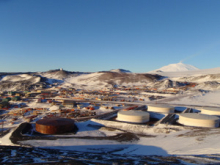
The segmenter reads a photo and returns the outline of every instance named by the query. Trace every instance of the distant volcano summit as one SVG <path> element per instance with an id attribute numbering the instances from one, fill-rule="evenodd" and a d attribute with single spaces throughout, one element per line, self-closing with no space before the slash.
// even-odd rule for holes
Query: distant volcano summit
<path id="1" fill-rule="evenodd" d="M 174 64 L 170 64 L 166 66 L 164 66 L 160 68 L 153 71 L 150 72 L 175 72 L 188 71 L 199 70 L 199 69 L 191 65 L 182 63 L 183 62 L 181 62 Z"/>

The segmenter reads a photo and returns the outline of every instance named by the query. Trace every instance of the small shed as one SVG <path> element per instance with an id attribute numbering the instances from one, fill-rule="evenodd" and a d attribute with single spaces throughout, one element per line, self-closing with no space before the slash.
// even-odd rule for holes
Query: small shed
<path id="1" fill-rule="evenodd" d="M 12 101 L 17 101 L 21 100 L 21 97 L 20 96 L 16 96 L 12 98 Z"/>
<path id="2" fill-rule="evenodd" d="M 63 101 L 62 105 L 69 108 L 73 108 L 77 105 L 75 101 L 71 100 L 63 100 Z"/>

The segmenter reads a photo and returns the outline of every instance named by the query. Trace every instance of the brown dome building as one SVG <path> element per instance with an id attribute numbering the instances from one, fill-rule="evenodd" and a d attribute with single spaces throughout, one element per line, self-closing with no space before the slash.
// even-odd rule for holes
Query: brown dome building
<path id="1" fill-rule="evenodd" d="M 48 118 L 46 119 L 42 119 L 37 121 L 36 124 L 36 131 L 43 134 L 61 134 L 65 133 L 74 132 L 74 131 L 76 128 L 75 123 L 74 125 L 74 120 L 65 118 Z"/>

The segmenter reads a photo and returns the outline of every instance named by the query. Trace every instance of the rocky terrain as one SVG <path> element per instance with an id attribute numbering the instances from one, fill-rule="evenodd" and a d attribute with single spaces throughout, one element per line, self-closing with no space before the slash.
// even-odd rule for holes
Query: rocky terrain
<path id="1" fill-rule="evenodd" d="M 186 83 L 194 83 L 195 90 L 208 90 L 212 91 L 220 88 L 220 77 L 219 73 L 209 74 L 204 70 L 203 72 L 200 70 L 196 69 L 193 71 L 184 71 L 190 66 L 186 66 L 186 69 L 183 69 L 184 72 L 172 72 L 170 75 L 170 72 L 160 72 L 138 73 L 132 73 L 129 71 L 121 69 L 108 71 L 104 71 L 92 73 L 88 72 L 79 72 L 67 71 L 60 69 L 43 72 L 11 73 L 1 73 L 0 88 L 1 91 L 22 90 L 45 88 L 59 85 L 64 86 L 79 88 L 97 88 L 101 89 L 106 87 L 111 88 L 121 86 L 131 87 L 136 86 L 144 86 L 150 88 L 155 88 L 160 90 L 164 90 L 170 88 L 178 88 L 186 86 Z M 173 78 L 173 73 L 177 74 Z M 194 71 L 194 74 L 188 74 Z"/>
<path id="2" fill-rule="evenodd" d="M 124 155 L 113 155 L 109 152 L 104 153 L 106 154 L 83 152 L 69 151 L 49 149 L 37 148 L 24 147 L 8 146 L 0 146 L 0 162 L 4 164 L 36 164 L 34 165 L 50 164 L 63 165 L 68 164 L 91 165 L 97 165 L 95 164 L 103 165 L 110 164 L 108 165 L 133 164 L 141 165 L 150 164 L 148 165 L 159 164 L 181 165 L 190 164 L 216 164 L 216 165 L 220 163 L 220 154 L 202 155 L 196 155 L 174 156 L 159 156 L 155 155 L 147 156 L 141 156 L 133 155 L 135 156 L 128 155 L 130 156 Z"/>

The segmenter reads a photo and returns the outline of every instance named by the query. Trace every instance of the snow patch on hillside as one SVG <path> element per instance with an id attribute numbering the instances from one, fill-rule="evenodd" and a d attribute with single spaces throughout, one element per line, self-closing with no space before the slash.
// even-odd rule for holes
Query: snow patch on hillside
<path id="1" fill-rule="evenodd" d="M 85 74 L 77 76 L 72 77 L 65 79 L 65 81 L 63 85 L 64 86 L 74 86 L 80 88 L 88 88 L 99 89 L 105 86 L 106 84 L 107 86 L 107 83 L 99 81 L 98 79 L 103 73 L 96 72 L 96 73 Z"/>
<path id="2" fill-rule="evenodd" d="M 40 81 L 40 77 L 36 77 L 31 75 L 25 74 L 19 74 L 17 75 L 8 75 L 3 77 L 1 81 L 11 81 L 9 82 L 23 81 L 32 79 L 33 83 L 36 83 Z"/>

